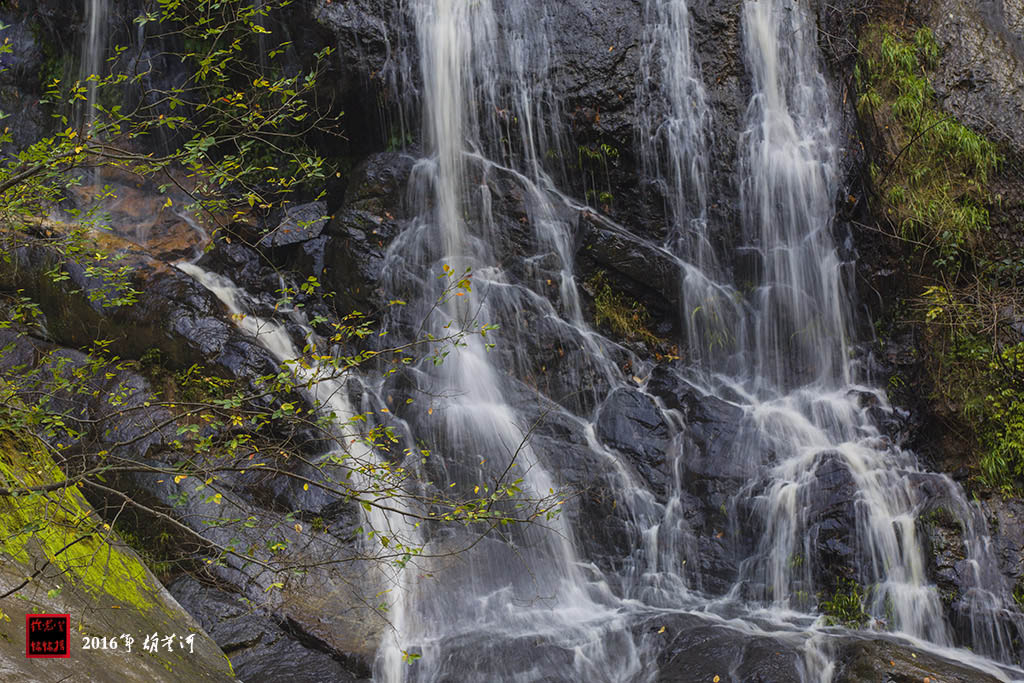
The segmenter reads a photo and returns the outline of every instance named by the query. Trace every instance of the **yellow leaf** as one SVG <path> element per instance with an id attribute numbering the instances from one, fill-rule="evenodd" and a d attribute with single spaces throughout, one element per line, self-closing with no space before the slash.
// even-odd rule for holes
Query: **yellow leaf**
<path id="1" fill-rule="evenodd" d="M 163 208 L 166 208 L 172 206 L 172 202 L 173 203 L 171 198 L 167 198 L 164 204 L 163 203 Z"/>
<path id="2" fill-rule="evenodd" d="M 480 487 L 479 486 L 475 486 L 474 490 L 474 494 L 478 493 L 480 489 Z"/>
<path id="3" fill-rule="evenodd" d="M 175 476 L 174 481 L 177 484 L 181 482 L 181 481 L 187 478 L 187 475 L 179 475 Z"/>
<path id="4" fill-rule="evenodd" d="M 715 675 L 713 679 L 713 683 L 719 683 L 720 679 L 720 677 L 719 675 Z"/>
<path id="5" fill-rule="evenodd" d="M 306 484 L 303 485 L 304 492 L 309 490 L 309 486 L 307 482 Z"/>
<path id="6" fill-rule="evenodd" d="M 667 627 L 663 626 L 659 629 L 658 633 L 660 634 L 665 632 L 666 628 Z"/>
<path id="7" fill-rule="evenodd" d="M 294 526 L 295 530 L 300 533 L 302 532 L 302 526 L 300 523 L 296 523 Z"/>

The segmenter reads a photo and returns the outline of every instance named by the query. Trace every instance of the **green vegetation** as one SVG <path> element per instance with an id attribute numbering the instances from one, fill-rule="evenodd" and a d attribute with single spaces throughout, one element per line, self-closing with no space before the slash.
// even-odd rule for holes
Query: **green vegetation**
<path id="1" fill-rule="evenodd" d="M 1013 591 L 1012 596 L 1015 602 L 1020 608 L 1024 609 L 1024 584 L 1018 582 L 1015 586 Z"/>
<path id="2" fill-rule="evenodd" d="M 872 178 L 886 206 L 886 213 L 901 235 L 909 239 L 924 242 L 935 253 L 934 264 L 947 270 L 957 270 L 979 234 L 989 228 L 987 181 L 1000 161 L 994 145 L 982 136 L 960 124 L 939 109 L 926 72 L 938 62 L 938 47 L 930 30 L 925 27 L 904 38 L 894 26 L 874 25 L 865 29 L 861 43 L 861 61 L 855 69 L 861 94 L 858 100 L 858 110 L 862 117 L 873 121 L 890 154 L 884 167 L 872 166 Z"/>
<path id="3" fill-rule="evenodd" d="M 644 305 L 613 290 L 606 278 L 606 273 L 599 271 L 587 283 L 594 295 L 595 321 L 596 326 L 607 325 L 616 335 L 631 341 L 641 341 L 652 347 L 664 344 L 665 340 L 655 335 L 648 327 L 650 316 Z"/>
<path id="4" fill-rule="evenodd" d="M 577 149 L 577 163 L 576 168 L 579 172 L 583 183 L 583 193 L 588 202 L 594 201 L 602 211 L 609 212 L 614 201 L 614 195 L 611 190 L 611 182 L 609 174 L 609 162 L 615 163 L 619 156 L 618 148 L 608 143 L 601 144 L 579 145 Z"/>
<path id="5" fill-rule="evenodd" d="M 986 481 L 993 485 L 999 485 L 1024 478 L 1024 341 L 1014 346 L 1005 348 L 988 361 L 988 373 L 982 375 L 989 391 L 985 393 L 981 416 L 984 421 L 980 434 L 984 452 L 980 465 L 982 474 Z"/>
<path id="6" fill-rule="evenodd" d="M 863 605 L 865 594 L 862 588 L 854 582 L 848 579 L 842 581 L 836 589 L 830 599 L 819 601 L 819 609 L 824 616 L 826 624 L 844 626 L 850 628 L 860 628 L 866 625 L 870 617 L 864 610 Z"/>
<path id="7" fill-rule="evenodd" d="M 857 103 L 861 120 L 873 128 L 877 163 L 870 168 L 877 209 L 891 223 L 891 233 L 910 248 L 921 290 L 909 307 L 922 330 L 922 354 L 930 375 L 938 414 L 973 445 L 978 483 L 1008 491 L 1019 486 L 1024 477 L 1024 369 L 1019 335 L 1013 330 L 1014 312 L 1024 310 L 1018 288 L 1024 271 L 1017 256 L 1007 254 L 1008 240 L 993 231 L 992 213 L 1001 207 L 988 188 L 999 173 L 1002 157 L 996 145 L 940 110 L 928 76 L 940 57 L 937 44 L 927 27 L 913 31 L 886 24 L 872 24 L 863 29 L 856 75 L 860 93 Z"/>

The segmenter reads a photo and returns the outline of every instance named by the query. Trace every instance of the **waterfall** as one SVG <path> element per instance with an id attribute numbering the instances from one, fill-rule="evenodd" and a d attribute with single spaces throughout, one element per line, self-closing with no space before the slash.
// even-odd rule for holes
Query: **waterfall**
<path id="1" fill-rule="evenodd" d="M 961 490 L 945 477 L 922 472 L 913 454 L 900 449 L 882 435 L 865 402 L 886 406 L 882 392 L 854 383 L 855 370 L 849 358 L 851 304 L 833 237 L 832 217 L 837 188 L 836 114 L 829 108 L 833 98 L 817 60 L 815 24 L 809 9 L 792 0 L 747 0 L 743 10 L 746 62 L 754 84 L 745 129 L 740 141 L 741 202 L 746 240 L 759 257 L 758 283 L 752 298 L 752 368 L 743 446 L 751 471 L 763 473 L 745 489 L 766 530 L 756 552 L 743 561 L 740 586 L 760 586 L 761 599 L 782 608 L 803 608 L 808 590 L 820 589 L 813 566 L 793 559 L 811 557 L 814 499 L 822 497 L 823 473 L 833 468 L 847 471 L 855 488 L 857 562 L 854 567 L 857 583 L 870 588 L 868 611 L 881 627 L 943 646 L 953 644 L 938 590 L 926 574 L 925 547 L 918 533 L 918 519 L 927 500 L 921 491 L 923 480 L 942 490 L 966 522 L 975 517 Z M 996 633 L 1003 606 L 994 608 L 991 587 L 978 584 L 985 597 L 971 599 L 972 629 Z M 1013 655 L 998 638 L 983 637 L 972 645 L 1007 662 Z M 995 574 L 995 558 L 982 547 L 969 547 L 970 563 L 986 567 L 989 581 Z M 776 465 L 764 461 L 763 453 L 771 453 Z"/>
<path id="2" fill-rule="evenodd" d="M 755 88 L 748 111 L 749 124 L 740 141 L 741 200 L 745 233 L 760 260 L 759 286 L 755 294 L 754 348 L 755 383 L 786 387 L 814 381 L 826 385 L 849 384 L 847 312 L 851 307 L 842 284 L 839 259 L 831 237 L 833 205 L 837 191 L 836 146 L 830 90 L 816 62 L 816 26 L 807 8 L 796 2 L 761 0 L 744 4 L 743 18 L 747 61 Z"/>
<path id="3" fill-rule="evenodd" d="M 528 498 L 554 497 L 563 513 L 503 528 L 425 524 L 401 532 L 425 551 L 402 569 L 386 574 L 389 628 L 378 647 L 373 676 L 381 681 L 490 680 L 655 681 L 669 643 L 666 624 L 712 639 L 733 637 L 785 649 L 801 681 L 828 681 L 836 669 L 835 653 L 851 631 L 826 624 L 821 607 L 846 579 L 862 588 L 867 619 L 860 630 L 893 636 L 1006 677 L 990 660 L 1013 661 L 1014 619 L 980 511 L 948 477 L 924 471 L 915 455 L 891 441 L 880 422 L 895 411 L 854 361 L 853 300 L 835 238 L 834 207 L 839 188 L 838 108 L 818 55 L 814 16 L 801 0 L 743 0 L 743 61 L 751 82 L 736 150 L 739 232 L 713 220 L 713 104 L 691 40 L 691 9 L 685 0 L 645 0 L 637 128 L 642 176 L 665 203 L 665 240 L 633 239 L 678 268 L 682 362 L 656 364 L 593 330 L 575 273 L 584 220 L 618 236 L 630 231 L 569 195 L 572 150 L 554 77 L 557 63 L 550 4 L 520 0 L 406 0 L 397 23 L 416 27 L 399 69 L 406 107 L 423 118 L 408 187 L 410 218 L 387 248 L 382 277 L 385 298 L 403 302 L 387 313 L 384 332 L 405 342 L 497 322 L 497 332 L 469 335 L 445 356 L 426 357 L 381 380 L 361 378 L 407 427 L 432 454 L 421 472 L 427 496 L 436 488 L 467 497 L 514 476 Z M 921 519 L 938 501 L 962 524 L 971 589 L 959 602 L 970 640 L 959 639 L 928 571 Z M 283 363 L 300 355 L 282 326 L 250 315 L 235 319 Z M 343 418 L 353 414 L 344 383 L 318 379 L 295 366 L 316 399 Z M 194 265 L 180 265 L 236 313 L 245 313 L 244 292 Z M 701 467 L 715 469 L 732 488 L 702 488 Z M 719 411 L 721 433 L 701 434 L 703 411 Z M 737 249 L 750 256 L 739 266 L 728 257 Z M 370 526 L 401 525 L 400 519 L 378 518 Z M 722 661 L 721 674 L 741 676 Z"/>
<path id="4" fill-rule="evenodd" d="M 742 12 L 744 59 L 752 88 L 738 145 L 740 243 L 727 244 L 729 231 L 709 217 L 713 109 L 694 51 L 686 0 L 646 0 L 637 129 L 643 175 L 665 202 L 666 241 L 648 247 L 678 264 L 685 366 L 658 369 L 698 398 L 735 416 L 736 436 L 715 465 L 743 480 L 722 504 L 736 568 L 731 588 L 708 594 L 702 563 L 706 542 L 688 521 L 687 503 L 695 494 L 686 473 L 699 466 L 688 416 L 650 393 L 652 365 L 597 334 L 586 321 L 574 272 L 579 216 L 587 214 L 586 203 L 567 196 L 566 135 L 551 73 L 556 62 L 546 6 L 523 0 L 411 0 L 407 9 L 416 28 L 415 59 L 402 62 L 407 102 L 422 115 L 423 150 L 408 181 L 413 218 L 388 248 L 384 271 L 387 295 L 409 301 L 388 318 L 389 333 L 425 328 L 436 336 L 465 323 L 501 323 L 495 348 L 474 336 L 439 365 L 422 361 L 407 371 L 410 394 L 430 407 L 405 411 L 411 430 L 438 455 L 430 475 L 437 485 L 464 491 L 497 479 L 512 463 L 527 495 L 554 493 L 577 457 L 615 497 L 607 522 L 622 525 L 628 548 L 608 567 L 588 556 L 577 502 L 549 524 L 506 529 L 450 559 L 445 554 L 469 545 L 475 530 L 425 529 L 426 554 L 403 584 L 401 622 L 381 646 L 374 673 L 382 680 L 650 680 L 661 645 L 642 626 L 668 614 L 733 628 L 737 634 L 798 644 L 802 680 L 827 680 L 833 673 L 832 638 L 817 607 L 838 584 L 814 544 L 823 532 L 816 511 L 838 481 L 845 487 L 850 516 L 849 579 L 864 587 L 869 630 L 889 631 L 949 653 L 954 641 L 937 588 L 928 578 L 919 520 L 937 489 L 966 526 L 977 591 L 964 598 L 976 648 L 1002 661 L 1011 661 L 1004 587 L 987 585 L 999 576 L 976 510 L 949 478 L 923 471 L 912 454 L 889 441 L 878 421 L 893 410 L 852 362 L 852 296 L 834 237 L 833 212 L 839 185 L 836 106 L 817 53 L 815 17 L 797 0 L 745 0 Z M 609 439 L 606 426 L 623 400 L 645 407 L 658 427 L 665 479 L 660 491 L 639 473 L 626 444 Z M 538 358 L 542 334 L 566 350 L 554 380 Z M 471 273 L 472 291 L 443 299 L 448 274 Z M 533 424 L 556 422 L 565 442 L 533 433 Z M 752 256 L 735 273 L 725 256 L 737 248 Z M 413 665 L 394 666 L 402 651 L 422 655 Z M 519 204 L 498 211 L 494 204 L 510 196 Z M 594 219 L 612 231 L 626 231 L 602 216 Z"/>
<path id="5" fill-rule="evenodd" d="M 434 407 L 421 420 L 422 434 L 444 466 L 437 474 L 446 488 L 469 493 L 500 479 L 506 471 L 521 479 L 525 496 L 545 497 L 559 489 L 529 437 L 531 419 L 508 399 L 526 389 L 518 383 L 516 317 L 525 314 L 558 322 L 577 348 L 590 348 L 587 332 L 572 325 L 582 318 L 568 255 L 570 248 L 542 167 L 541 142 L 552 131 L 543 125 L 549 106 L 532 78 L 546 54 L 544 9 L 510 2 L 503 13 L 487 0 L 418 0 L 411 4 L 418 28 L 423 87 L 424 136 L 428 155 L 416 164 L 410 184 L 416 217 L 389 249 L 385 270 L 395 294 L 411 290 L 415 299 L 391 321 L 396 328 L 422 321 L 439 337 L 455 321 L 484 320 L 510 324 L 497 343 L 511 348 L 491 352 L 484 338 L 475 334 L 438 366 L 426 361 L 411 371 L 419 392 Z M 380 662 L 397 648 L 422 655 L 406 674 L 410 680 L 437 680 L 451 675 L 532 680 L 544 675 L 591 678 L 598 672 L 613 672 L 616 679 L 628 679 L 640 672 L 634 644 L 625 622 L 615 612 L 607 587 L 584 574 L 567 520 L 561 514 L 547 522 L 539 519 L 476 543 L 476 529 L 446 530 L 427 545 L 427 553 L 443 559 L 418 563 L 416 574 L 433 574 L 406 593 L 408 618 L 392 642 L 385 642 L 375 673 L 388 681 L 396 674 Z M 489 184 L 500 179 L 519 186 L 540 253 L 523 273 L 545 296 L 510 280 L 498 265 Z M 528 642 L 549 641 L 557 648 L 576 653 L 563 667 L 550 670 L 524 656 Z M 438 273 L 468 273 L 473 288 L 438 305 Z M 580 358 L 608 374 L 601 357 L 584 353 Z M 446 553 L 474 544 L 464 557 L 444 558 Z"/>
<path id="6" fill-rule="evenodd" d="M 690 36 L 690 11 L 687 0 L 648 0 L 645 5 L 642 68 L 637 116 L 643 176 L 652 180 L 657 192 L 663 196 L 669 220 L 667 248 L 682 259 L 680 285 L 680 319 L 686 334 L 685 353 L 689 360 L 710 370 L 734 352 L 745 336 L 743 313 L 735 289 L 723 279 L 724 271 L 714 245 L 708 219 L 709 167 L 708 149 L 712 132 L 712 115 L 699 67 L 696 62 Z"/>

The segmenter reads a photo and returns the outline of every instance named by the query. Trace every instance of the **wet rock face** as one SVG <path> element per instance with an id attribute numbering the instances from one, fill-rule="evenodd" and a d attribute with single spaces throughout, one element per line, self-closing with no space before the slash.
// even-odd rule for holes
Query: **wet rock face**
<path id="1" fill-rule="evenodd" d="M 279 370 L 277 360 L 253 339 L 242 333 L 226 319 L 224 308 L 212 294 L 183 272 L 150 256 L 134 245 L 109 236 L 105 238 L 107 248 L 122 254 L 120 262 L 133 268 L 131 285 L 140 292 L 135 304 L 123 306 L 105 305 L 106 297 L 109 287 L 86 271 L 83 263 L 65 261 L 43 248 L 21 249 L 17 255 L 18 269 L 0 270 L 0 284 L 34 291 L 48 322 L 47 332 L 57 344 L 84 349 L 92 343 L 97 329 L 102 329 L 118 354 L 126 358 L 141 358 L 147 351 L 156 348 L 169 368 L 184 369 L 196 364 L 208 367 L 218 374 L 250 382 Z M 54 267 L 64 268 L 69 278 L 64 282 L 55 284 L 47 272 Z M 275 278 L 272 292 L 281 285 Z"/>
<path id="2" fill-rule="evenodd" d="M 639 0 L 571 0 L 547 5 L 551 17 L 554 63 L 553 92 L 565 94 L 564 114 L 579 141 L 613 140 L 625 145 L 633 139 L 634 103 L 640 64 L 643 1 Z"/>
<path id="3" fill-rule="evenodd" d="M 937 500 L 920 516 L 919 520 L 927 545 L 928 568 L 929 578 L 934 581 L 940 592 L 944 606 L 948 608 L 962 599 L 965 579 L 967 549 L 964 544 L 962 523 L 949 509 L 941 505 L 941 500 Z"/>
<path id="4" fill-rule="evenodd" d="M 927 680 L 945 683 L 994 683 L 999 679 L 963 665 L 917 649 L 912 647 L 881 639 L 873 640 L 850 639 L 841 649 L 836 674 L 833 680 L 837 683 L 861 683 L 865 681 L 877 681 L 885 683 L 909 683 Z"/>
<path id="5" fill-rule="evenodd" d="M 382 152 L 370 156 L 351 173 L 343 205 L 326 227 L 326 240 L 321 246 L 325 285 L 336 293 L 349 308 L 383 307 L 384 303 L 380 290 L 387 247 L 405 226 L 405 192 L 414 161 L 408 154 Z"/>
<path id="6" fill-rule="evenodd" d="M 20 16 L 13 11 L 0 11 L 0 22 L 8 26 L 0 33 L 1 39 L 10 40 L 11 52 L 0 56 L 0 111 L 9 116 L 16 116 L 16 125 L 10 126 L 13 118 L 8 118 L 3 122 L 11 127 L 12 148 L 21 149 L 38 140 L 45 130 L 47 118 L 37 104 L 41 95 L 40 75 L 44 62 L 43 47 L 32 33 L 29 18 Z"/>
<path id="7" fill-rule="evenodd" d="M 698 579 L 701 589 L 710 594 L 721 595 L 731 589 L 738 576 L 736 547 L 747 547 L 755 541 L 747 537 L 735 538 L 727 534 L 732 525 L 730 518 L 732 502 L 748 481 L 748 473 L 744 463 L 737 462 L 733 449 L 741 428 L 743 410 L 716 397 L 703 395 L 668 366 L 658 366 L 652 372 L 646 388 L 649 393 L 661 400 L 665 407 L 680 412 L 684 424 L 682 438 L 676 447 L 680 450 L 679 462 L 681 494 L 688 523 L 694 532 L 699 570 Z"/>
<path id="8" fill-rule="evenodd" d="M 709 147 L 710 165 L 709 186 L 714 188 L 715 202 L 708 206 L 709 223 L 721 227 L 716 236 L 720 243 L 731 242 L 739 228 L 739 185 L 736 170 L 739 137 L 744 128 L 750 85 L 744 64 L 741 20 L 742 0 L 712 0 L 693 5 L 693 42 L 712 110 L 712 136 Z"/>
<path id="9" fill-rule="evenodd" d="M 666 459 L 673 433 L 656 403 L 648 395 L 635 390 L 620 388 L 612 392 L 599 410 L 596 422 L 597 437 L 605 444 L 629 458 L 642 476 L 659 495 L 663 496 L 671 482 L 672 473 L 667 466 Z"/>
<path id="10" fill-rule="evenodd" d="M 339 145 L 349 153 L 364 154 L 384 149 L 391 136 L 397 136 L 397 127 L 389 116 L 402 109 L 397 90 L 408 69 L 415 71 L 415 67 L 407 63 L 401 53 L 403 33 L 410 30 L 402 17 L 397 0 L 308 0 L 298 4 L 287 24 L 290 37 L 298 48 L 296 57 L 302 60 L 325 45 L 337 50 L 330 60 L 330 70 L 317 84 L 324 92 L 323 102 L 333 101 L 337 111 L 344 111 L 344 129 L 350 135 L 346 141 L 327 138 L 321 142 L 330 145 Z M 316 47 L 311 50 L 308 45 L 315 41 Z"/>
<path id="11" fill-rule="evenodd" d="M 285 207 L 281 214 L 278 225 L 264 235 L 260 241 L 258 246 L 280 248 L 315 239 L 319 237 L 328 221 L 327 210 L 327 203 L 322 201 L 314 201 Z"/>
<path id="12" fill-rule="evenodd" d="M 814 470 L 815 481 L 806 489 L 811 493 L 805 495 L 804 505 L 807 511 L 807 533 L 814 586 L 827 593 L 833 592 L 843 578 L 853 579 L 857 563 L 853 537 L 857 527 L 857 517 L 855 505 L 857 486 L 844 459 L 837 453 L 828 453 L 821 456 Z"/>
<path id="13" fill-rule="evenodd" d="M 295 628 L 288 630 L 289 623 L 264 609 L 255 607 L 243 597 L 212 586 L 203 584 L 185 575 L 169 585 L 168 590 L 185 609 L 196 615 L 200 623 L 229 658 L 236 676 L 245 681 L 286 679 L 299 682 L 337 681 L 344 683 L 370 680 L 370 664 L 358 658 L 340 656 Z"/>
<path id="14" fill-rule="evenodd" d="M 1024 500 L 1007 500 L 997 496 L 986 501 L 985 506 L 996 554 L 1003 574 L 1015 586 L 1024 586 Z"/>
<path id="15" fill-rule="evenodd" d="M 1018 155 L 1024 154 L 1024 83 L 1019 76 L 1024 70 L 1024 6 L 1015 0 L 938 0 L 933 5 L 930 21 L 941 49 L 940 65 L 934 84 L 942 106 L 959 121 L 1014 149 Z"/>
<path id="16" fill-rule="evenodd" d="M 579 219 L 580 249 L 576 257 L 584 274 L 604 271 L 611 274 L 616 289 L 645 304 L 655 319 L 672 321 L 676 319 L 680 292 L 680 270 L 678 262 L 667 252 L 654 242 L 623 229 L 596 213 L 586 211 Z"/>
<path id="17" fill-rule="evenodd" d="M 333 36 L 338 53 L 336 60 L 342 81 L 337 85 L 342 89 L 362 89 L 373 79 L 380 79 L 388 65 L 388 60 L 394 57 L 398 44 L 398 26 L 392 21 L 396 11 L 396 3 L 392 0 L 354 0 L 346 2 L 333 2 L 329 0 L 312 0 L 308 9 L 314 20 L 328 30 Z"/>
<path id="18" fill-rule="evenodd" d="M 710 623 L 689 615 L 667 615 L 649 620 L 640 627 L 649 639 L 659 639 L 658 673 L 655 680 L 659 683 L 684 683 L 692 681 L 710 681 L 717 677 L 724 681 L 746 681 L 762 683 L 780 683 L 801 680 L 801 662 L 803 655 L 796 648 L 772 638 L 755 636 Z"/>

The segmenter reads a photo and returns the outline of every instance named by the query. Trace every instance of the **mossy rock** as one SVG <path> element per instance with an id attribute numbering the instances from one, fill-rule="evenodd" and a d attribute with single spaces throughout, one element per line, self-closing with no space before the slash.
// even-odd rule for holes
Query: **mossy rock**
<path id="1" fill-rule="evenodd" d="M 217 680 L 234 678 L 229 660 L 198 624 L 178 605 L 135 554 L 95 513 L 75 485 L 50 491 L 0 497 L 0 595 L 9 594 L 0 599 L 0 681 L 72 679 L 84 670 L 92 681 Z M 5 488 L 16 489 L 60 484 L 63 473 L 44 448 L 27 438 L 0 431 L 0 478 Z M 70 657 L 66 659 L 25 659 L 25 615 L 35 613 L 70 614 L 71 621 Z M 143 647 L 146 637 L 155 633 L 161 636 L 178 636 L 170 650 L 161 646 L 157 652 L 147 652 Z M 117 649 L 85 649 L 83 641 L 87 637 L 118 639 Z M 122 633 L 135 639 L 130 652 L 126 649 Z M 182 645 L 182 639 L 194 634 L 191 647 Z"/>

